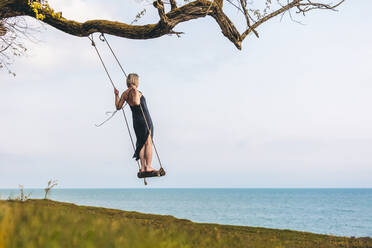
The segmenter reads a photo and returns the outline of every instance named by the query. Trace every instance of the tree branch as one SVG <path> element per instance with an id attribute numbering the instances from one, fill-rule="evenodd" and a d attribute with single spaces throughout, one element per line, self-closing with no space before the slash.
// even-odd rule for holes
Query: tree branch
<path id="1" fill-rule="evenodd" d="M 241 11 L 245 17 L 247 25 L 247 29 L 241 34 L 237 29 L 234 24 L 222 10 L 223 0 L 195 0 L 179 7 L 176 4 L 176 0 L 170 0 L 171 9 L 167 14 L 165 11 L 163 0 L 157 0 L 152 4 L 157 8 L 160 19 L 157 23 L 144 25 L 130 25 L 125 23 L 106 20 L 90 20 L 83 23 L 67 19 L 50 11 L 52 9 L 41 9 L 37 12 L 45 17 L 42 21 L 64 32 L 75 36 L 84 37 L 96 32 L 104 33 L 131 39 L 150 39 L 160 37 L 167 34 L 177 34 L 172 30 L 178 24 L 206 16 L 211 16 L 216 21 L 225 37 L 226 37 L 239 49 L 241 49 L 241 43 L 247 37 L 249 33 L 254 32 L 258 38 L 256 30 L 260 25 L 274 17 L 284 13 L 293 8 L 297 8 L 298 12 L 303 13 L 315 9 L 328 9 L 333 10 L 341 4 L 344 0 L 339 1 L 336 5 L 323 4 L 318 2 L 314 3 L 309 0 L 292 0 L 277 10 L 270 13 L 266 13 L 270 7 L 271 1 L 266 2 L 266 7 L 262 16 L 258 13 L 256 21 L 251 17 L 246 5 L 246 0 L 240 0 Z M 0 20 L 7 17 L 26 16 L 36 17 L 34 10 L 29 5 L 27 0 L 0 0 Z M 231 2 L 231 0 L 226 1 Z"/>
<path id="2" fill-rule="evenodd" d="M 298 4 L 298 3 L 303 0 L 293 0 L 292 2 L 275 11 L 270 14 L 266 16 L 265 16 L 256 22 L 244 32 L 243 33 L 241 36 L 243 41 L 250 32 L 251 32 L 263 23 L 276 16 L 292 8 Z"/>
<path id="3" fill-rule="evenodd" d="M 344 2 L 346 0 L 342 0 L 336 4 L 332 6 L 328 4 L 318 3 L 312 2 L 308 0 L 307 3 L 299 3 L 297 7 L 298 10 L 297 13 L 303 13 L 304 16 L 306 11 L 307 12 L 316 9 L 320 9 L 331 10 L 336 11 L 335 7 L 336 8 Z"/>
<path id="4" fill-rule="evenodd" d="M 279 9 L 261 18 L 245 31 L 243 32 L 241 36 L 241 40 L 244 40 L 249 33 L 253 31 L 259 26 L 265 22 L 276 16 L 277 16 L 286 12 L 293 8 L 297 8 L 298 9 L 297 13 L 304 13 L 316 9 L 323 9 L 334 10 L 346 0 L 340 0 L 337 4 L 333 5 L 320 3 L 314 3 L 309 0 L 303 1 L 305 0 L 293 0 L 293 1 L 288 3 L 288 4 L 283 6 Z M 305 8 L 301 8 L 304 7 L 305 5 Z"/>
<path id="5" fill-rule="evenodd" d="M 177 8 L 177 5 L 175 0 L 170 0 L 171 10 L 173 10 Z"/>
<path id="6" fill-rule="evenodd" d="M 46 17 L 42 21 L 64 32 L 76 36 L 85 37 L 95 32 L 105 33 L 121 37 L 133 39 L 150 39 L 160 37 L 169 33 L 177 24 L 202 17 L 206 14 L 212 16 L 218 23 L 224 35 L 232 41 L 237 48 L 241 49 L 240 34 L 230 20 L 214 2 L 203 0 L 198 0 L 194 1 L 172 10 L 166 14 L 164 12 L 164 7 L 161 0 L 159 0 L 153 3 L 158 10 L 160 18 L 159 22 L 155 24 L 139 25 L 131 25 L 124 23 L 105 20 L 92 20 L 82 23 L 55 16 L 44 10 L 38 11 Z M 4 0 L 12 4 L 12 13 L 7 16 L 18 16 L 27 15 L 35 18 L 35 14 L 28 5 L 26 0 Z"/>
<path id="7" fill-rule="evenodd" d="M 159 16 L 161 21 L 165 23 L 167 23 L 167 19 L 168 19 L 166 15 L 165 14 L 164 4 L 162 0 L 157 0 L 153 2 L 153 5 L 158 11 Z"/>
<path id="8" fill-rule="evenodd" d="M 240 3 L 243 10 L 243 14 L 244 14 L 246 20 L 247 26 L 249 29 L 252 28 L 250 22 L 251 17 L 250 16 L 246 7 L 247 2 L 245 1 L 247 0 L 240 0 Z M 259 37 L 258 32 L 256 30 L 252 29 L 252 30 L 256 36 L 258 39 Z"/>

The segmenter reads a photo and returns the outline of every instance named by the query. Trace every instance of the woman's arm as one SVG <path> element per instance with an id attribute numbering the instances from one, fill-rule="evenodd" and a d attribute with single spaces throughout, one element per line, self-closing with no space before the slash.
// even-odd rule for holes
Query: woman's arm
<path id="1" fill-rule="evenodd" d="M 120 110 L 123 106 L 126 100 L 127 96 L 127 91 L 124 91 L 119 100 L 119 91 L 116 89 L 114 89 L 115 97 L 115 105 L 117 110 Z"/>

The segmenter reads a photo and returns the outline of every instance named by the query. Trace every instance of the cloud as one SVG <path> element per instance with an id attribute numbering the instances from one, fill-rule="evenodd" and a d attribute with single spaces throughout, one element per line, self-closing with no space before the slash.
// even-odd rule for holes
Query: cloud
<path id="1" fill-rule="evenodd" d="M 64 17 L 68 19 L 73 19 L 77 21 L 84 21 L 92 19 L 114 19 L 111 11 L 115 8 L 105 2 L 99 2 L 79 0 L 54 0 L 48 2 L 57 12 L 61 11 Z"/>

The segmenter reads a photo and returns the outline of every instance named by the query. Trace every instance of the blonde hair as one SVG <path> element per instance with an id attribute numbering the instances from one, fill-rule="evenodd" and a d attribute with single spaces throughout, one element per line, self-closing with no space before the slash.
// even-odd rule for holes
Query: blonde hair
<path id="1" fill-rule="evenodd" d="M 134 86 L 138 87 L 139 77 L 136 73 L 130 73 L 127 77 L 126 84 L 127 82 L 127 86 L 128 88 L 132 86 L 130 85 L 136 85 Z"/>

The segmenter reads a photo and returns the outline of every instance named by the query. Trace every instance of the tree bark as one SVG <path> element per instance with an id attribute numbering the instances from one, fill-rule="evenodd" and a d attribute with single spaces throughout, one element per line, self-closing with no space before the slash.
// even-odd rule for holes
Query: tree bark
<path id="1" fill-rule="evenodd" d="M 171 9 L 167 14 L 162 0 L 156 0 L 153 4 L 158 10 L 160 19 L 157 23 L 144 25 L 130 25 L 125 23 L 106 20 L 90 20 L 83 23 L 67 19 L 55 14 L 50 10 L 42 8 L 38 12 L 46 17 L 42 21 L 64 32 L 75 36 L 84 37 L 96 32 L 104 33 L 131 39 L 150 39 L 160 37 L 167 34 L 180 34 L 172 29 L 180 23 L 186 22 L 195 19 L 210 16 L 217 22 L 224 36 L 228 38 L 238 49 L 241 49 L 242 41 L 253 31 L 258 38 L 257 28 L 262 24 L 274 17 L 283 14 L 293 8 L 299 13 L 305 14 L 307 12 L 316 9 L 324 9 L 333 10 L 345 0 L 338 0 L 339 2 L 335 5 L 311 2 L 307 0 L 290 0 L 287 4 L 276 10 L 263 16 L 251 24 L 250 23 L 251 17 L 244 5 L 241 10 L 245 16 L 247 23 L 247 29 L 242 33 L 239 32 L 233 23 L 223 11 L 223 0 L 195 0 L 177 8 L 176 0 L 170 0 Z M 36 17 L 34 11 L 29 5 L 27 0 L 0 0 L 0 20 L 5 18 L 21 16 L 27 16 Z M 239 10 L 239 6 L 235 5 Z"/>
<path id="2" fill-rule="evenodd" d="M 4 25 L 0 22 L 0 37 L 3 36 L 7 33 L 7 31 Z"/>
<path id="3" fill-rule="evenodd" d="M 173 29 L 177 24 L 191 20 L 204 17 L 207 15 L 212 16 L 217 22 L 221 29 L 223 34 L 240 50 L 241 46 L 240 34 L 233 24 L 216 3 L 204 0 L 197 0 L 177 8 L 176 8 L 165 14 L 163 9 L 162 11 L 163 15 L 158 23 L 143 25 L 130 25 L 125 23 L 106 20 L 90 20 L 82 23 L 75 21 L 66 19 L 62 17 L 58 18 L 47 12 L 42 10 L 38 11 L 45 16 L 44 22 L 64 32 L 75 36 L 84 37 L 96 32 L 104 33 L 131 39 L 150 39 L 160 37 L 164 35 L 174 33 Z M 1 9 L 7 11 L 2 11 L 1 18 L 20 16 L 28 16 L 35 17 L 35 14 L 28 4 L 27 0 L 1 0 L 0 5 Z M 159 8 L 155 4 L 159 1 L 154 2 L 155 7 Z"/>

